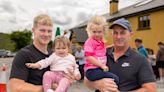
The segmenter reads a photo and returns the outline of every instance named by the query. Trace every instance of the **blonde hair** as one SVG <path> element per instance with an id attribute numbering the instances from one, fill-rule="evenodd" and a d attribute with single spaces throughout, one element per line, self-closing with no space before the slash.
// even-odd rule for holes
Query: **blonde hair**
<path id="1" fill-rule="evenodd" d="M 86 31 L 87 31 L 89 37 L 92 35 L 90 31 L 92 26 L 94 25 L 98 26 L 102 26 L 105 33 L 107 31 L 108 27 L 106 20 L 103 16 L 101 16 L 95 15 L 97 16 L 93 16 L 89 21 L 87 25 Z"/>
<path id="2" fill-rule="evenodd" d="M 48 16 L 50 15 L 45 14 L 41 14 L 35 17 L 33 22 L 33 26 L 36 27 L 39 25 L 53 26 L 53 24 L 52 19 Z"/>
<path id="3" fill-rule="evenodd" d="M 63 45 L 68 47 L 69 51 L 69 53 L 73 52 L 71 50 L 71 43 L 69 39 L 67 37 L 63 36 L 57 36 L 54 41 L 53 48 L 55 48 L 56 44 L 59 43 L 59 45 L 63 44 Z"/>

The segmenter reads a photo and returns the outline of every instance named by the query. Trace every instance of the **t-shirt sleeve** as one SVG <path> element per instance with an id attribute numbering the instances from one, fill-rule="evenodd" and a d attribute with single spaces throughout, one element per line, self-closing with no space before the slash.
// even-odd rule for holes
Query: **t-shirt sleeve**
<path id="1" fill-rule="evenodd" d="M 27 81 L 29 72 L 29 70 L 26 66 L 25 63 L 29 63 L 29 58 L 28 60 L 27 53 L 26 52 L 21 50 L 21 51 L 18 52 L 13 61 L 12 64 L 10 76 L 10 80 L 12 78 L 16 78 L 21 79 Z"/>
<path id="2" fill-rule="evenodd" d="M 147 60 L 148 59 L 144 58 L 141 65 L 138 76 L 139 77 L 139 81 L 140 85 L 145 84 L 143 83 L 155 82 L 155 76 L 154 76 L 152 68 L 150 64 Z"/>
<path id="3" fill-rule="evenodd" d="M 93 44 L 93 41 L 91 40 L 87 40 L 84 45 L 84 52 L 85 56 L 92 56 L 94 53 L 94 48 L 95 48 Z"/>

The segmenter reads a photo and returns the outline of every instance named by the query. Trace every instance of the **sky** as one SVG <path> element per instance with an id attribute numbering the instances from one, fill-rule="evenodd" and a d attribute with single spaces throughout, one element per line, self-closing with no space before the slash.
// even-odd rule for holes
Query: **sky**
<path id="1" fill-rule="evenodd" d="M 61 28 L 61 30 L 64 30 L 72 28 L 83 22 L 87 20 L 91 17 L 96 14 L 100 15 L 102 14 L 109 13 L 109 1 L 111 0 L 0 0 L 0 32 L 6 33 L 10 33 L 13 31 L 18 30 L 29 29 L 31 30 L 33 19 L 36 15 L 43 13 L 45 13 L 51 16 L 52 19 L 54 24 L 54 28 L 53 29 L 55 30 L 57 26 Z M 119 0 L 119 9 L 123 8 L 136 3 L 143 0 Z"/>

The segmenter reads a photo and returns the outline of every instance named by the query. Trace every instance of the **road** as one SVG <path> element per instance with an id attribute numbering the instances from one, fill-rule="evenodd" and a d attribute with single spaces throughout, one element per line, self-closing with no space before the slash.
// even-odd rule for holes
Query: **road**
<path id="1" fill-rule="evenodd" d="M 7 72 L 6 70 L 7 74 L 6 73 L 7 80 L 7 84 L 8 92 L 10 92 L 9 89 L 8 85 L 9 81 L 9 77 L 12 63 L 13 58 L 0 58 L 0 67 L 4 64 L 5 64 L 7 68 Z M 84 83 L 78 82 L 74 83 L 69 89 L 68 92 L 95 92 L 93 91 L 92 91 L 87 88 L 82 84 Z M 158 92 L 164 92 L 164 82 L 162 83 L 157 81 Z M 2 72 L 0 69 L 0 74 Z"/>

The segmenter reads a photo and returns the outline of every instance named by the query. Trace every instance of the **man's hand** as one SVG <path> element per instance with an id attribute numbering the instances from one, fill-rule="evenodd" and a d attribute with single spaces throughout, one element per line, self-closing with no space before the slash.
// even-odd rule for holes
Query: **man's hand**
<path id="1" fill-rule="evenodd" d="M 56 90 L 56 89 L 58 85 L 55 83 L 54 82 L 51 86 L 52 89 L 55 90 Z"/>
<path id="2" fill-rule="evenodd" d="M 114 80 L 109 78 L 105 78 L 103 79 L 98 81 L 98 87 L 101 92 L 118 92 L 118 87 L 114 81 Z"/>
<path id="3" fill-rule="evenodd" d="M 102 92 L 119 92 L 118 87 L 114 81 L 113 79 L 107 78 L 103 78 L 103 79 L 92 82 L 88 80 L 87 79 L 86 77 L 84 80 L 84 84 L 88 87 L 92 89 L 98 90 L 97 89 L 101 91 Z"/>
<path id="4" fill-rule="evenodd" d="M 71 84 L 75 79 L 74 73 L 74 69 L 69 68 L 66 70 L 69 70 L 65 73 L 64 77 L 70 80 Z"/>
<path id="5" fill-rule="evenodd" d="M 81 76 L 82 75 L 79 74 L 75 75 L 75 79 L 78 80 L 82 79 L 81 78 Z"/>

